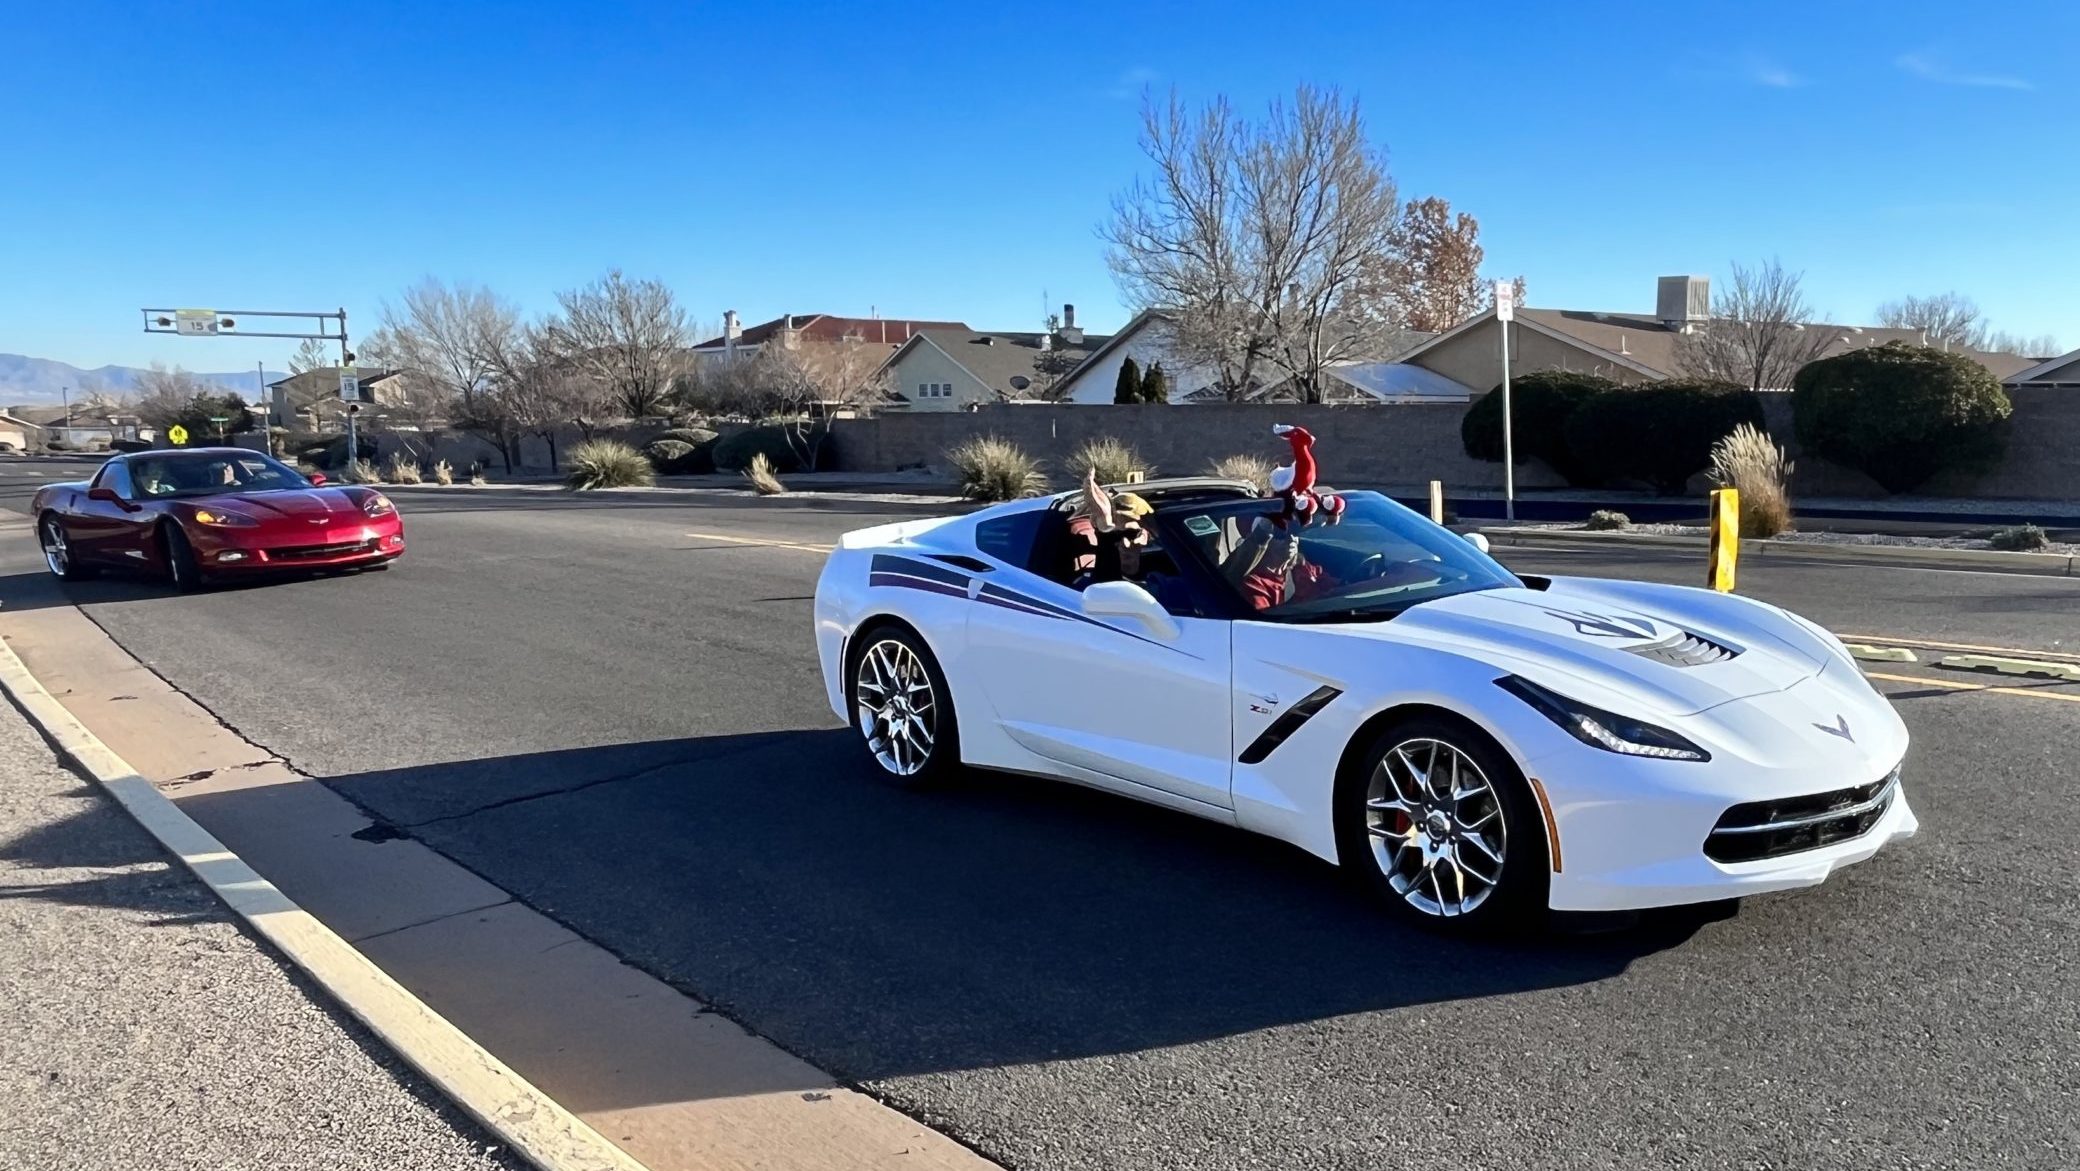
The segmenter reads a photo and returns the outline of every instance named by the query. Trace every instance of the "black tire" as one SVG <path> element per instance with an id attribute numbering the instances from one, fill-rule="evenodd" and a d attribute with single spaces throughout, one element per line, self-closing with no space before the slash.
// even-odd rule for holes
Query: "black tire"
<path id="1" fill-rule="evenodd" d="M 852 724 L 879 778 L 901 788 L 920 788 L 943 782 L 960 772 L 958 722 L 949 686 L 930 649 L 918 635 L 901 625 L 885 623 L 865 629 L 854 637 L 846 661 L 847 706 L 853 713 Z M 905 686 L 902 726 L 911 731 L 891 735 L 895 714 L 884 706 L 878 715 L 874 705 L 875 674 L 888 679 L 893 668 L 894 678 Z M 928 743 L 920 754 L 916 729 L 926 728 Z M 916 691 L 918 670 L 929 695 Z"/>
<path id="2" fill-rule="evenodd" d="M 1468 722 L 1422 714 L 1381 729 L 1337 786 L 1336 825 L 1341 864 L 1398 916 L 1421 927 L 1451 934 L 1486 934 L 1543 921 L 1549 892 L 1550 865 L 1544 817 L 1520 769 L 1490 737 Z M 1459 781 L 1452 781 L 1450 759 L 1444 748 L 1459 754 Z M 1423 775 L 1443 791 L 1420 784 Z M 1480 791 L 1460 799 L 1448 793 Z M 1378 808 L 1374 801 L 1399 805 Z"/>
<path id="3" fill-rule="evenodd" d="M 45 558 L 47 569 L 62 581 L 85 580 L 96 576 L 94 568 L 80 565 L 73 554 L 71 544 L 62 522 L 55 514 L 46 514 L 40 521 L 38 527 L 39 547 Z"/>
<path id="4" fill-rule="evenodd" d="M 167 524 L 160 528 L 160 542 L 164 555 L 169 582 L 178 593 L 190 593 L 203 588 L 205 579 L 191 543 L 179 525 Z"/>

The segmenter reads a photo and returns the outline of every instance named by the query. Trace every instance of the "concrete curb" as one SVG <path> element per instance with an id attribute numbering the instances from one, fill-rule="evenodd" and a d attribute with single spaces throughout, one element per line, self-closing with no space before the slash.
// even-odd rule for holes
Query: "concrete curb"
<path id="1" fill-rule="evenodd" d="M 1807 543 L 1748 539 L 1741 541 L 1741 558 L 1820 560 L 1860 564 L 1998 572 L 2048 576 L 2080 576 L 2080 559 L 2069 555 L 1919 547 Z M 1673 535 L 1483 527 L 1479 530 L 1493 545 L 1531 548 L 1582 549 L 1606 547 L 1667 549 L 1695 552 L 1701 559 L 1709 546 L 1706 538 Z"/>
<path id="2" fill-rule="evenodd" d="M 512 1150 L 543 1171 L 645 1171 L 643 1166 L 474 1042 L 248 866 L 104 744 L 41 686 L 11 648 L 0 642 L 0 686 L 62 754 L 104 790 L 248 924 L 328 993 L 339 1005 Z"/>

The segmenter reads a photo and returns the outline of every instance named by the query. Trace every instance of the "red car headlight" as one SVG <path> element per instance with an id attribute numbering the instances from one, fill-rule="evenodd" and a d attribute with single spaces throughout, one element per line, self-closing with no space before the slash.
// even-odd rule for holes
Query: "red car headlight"
<path id="1" fill-rule="evenodd" d="M 394 505 L 382 493 L 371 493 L 362 503 L 362 511 L 371 518 L 393 514 L 395 510 Z"/>
<path id="2" fill-rule="evenodd" d="M 193 520 L 201 524 L 220 527 L 256 527 L 258 522 L 250 517 L 234 512 L 197 508 L 192 511 Z"/>

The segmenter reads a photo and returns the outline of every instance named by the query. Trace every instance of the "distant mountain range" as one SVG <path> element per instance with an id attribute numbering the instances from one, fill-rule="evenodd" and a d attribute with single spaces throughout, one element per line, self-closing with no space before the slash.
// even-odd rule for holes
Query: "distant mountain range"
<path id="1" fill-rule="evenodd" d="M 145 369 L 112 365 L 86 370 L 59 361 L 0 353 L 0 406 L 59 404 L 68 387 L 75 399 L 96 390 L 115 395 L 130 394 L 138 377 L 146 373 Z M 234 372 L 198 373 L 196 377 L 235 390 L 253 402 L 265 390 L 255 369 Z M 264 381 L 272 381 L 285 376 L 285 372 L 268 371 Z"/>

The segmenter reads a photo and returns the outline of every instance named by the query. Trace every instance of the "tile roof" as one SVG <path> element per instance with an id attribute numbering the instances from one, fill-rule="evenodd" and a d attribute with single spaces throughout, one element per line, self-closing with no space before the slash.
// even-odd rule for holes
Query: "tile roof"
<path id="1" fill-rule="evenodd" d="M 968 329 L 962 322 L 901 319 L 844 317 L 821 314 L 795 315 L 791 314 L 743 329 L 736 340 L 739 345 L 759 345 L 784 328 L 791 328 L 808 340 L 834 342 L 853 337 L 875 344 L 900 345 L 916 332 L 926 329 Z M 703 350 L 724 348 L 726 338 L 718 336 L 699 343 L 694 349 Z"/>

